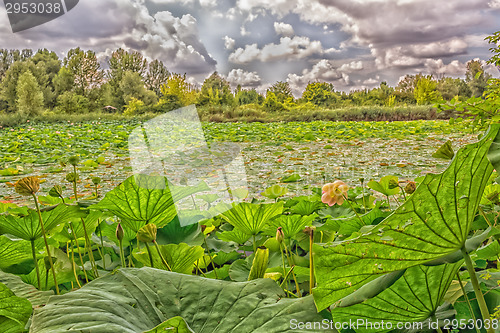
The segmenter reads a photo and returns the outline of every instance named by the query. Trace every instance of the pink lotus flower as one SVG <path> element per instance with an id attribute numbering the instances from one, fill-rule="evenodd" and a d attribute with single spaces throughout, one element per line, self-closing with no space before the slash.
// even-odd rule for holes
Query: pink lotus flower
<path id="1" fill-rule="evenodd" d="M 347 198 L 348 185 L 343 182 L 337 179 L 335 182 L 324 185 L 322 189 L 322 202 L 332 206 L 336 204 L 341 205 L 343 204 L 345 198 Z"/>

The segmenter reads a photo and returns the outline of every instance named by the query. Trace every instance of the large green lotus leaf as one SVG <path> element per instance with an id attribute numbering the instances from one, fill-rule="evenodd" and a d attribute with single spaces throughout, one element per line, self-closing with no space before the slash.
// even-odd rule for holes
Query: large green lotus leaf
<path id="1" fill-rule="evenodd" d="M 224 219 L 235 227 L 249 235 L 255 235 L 259 232 L 262 231 L 271 218 L 282 213 L 283 209 L 283 202 L 277 202 L 279 203 L 267 204 L 262 204 L 242 203 L 235 205 L 229 210 L 220 215 L 224 218 Z"/>
<path id="2" fill-rule="evenodd" d="M 169 319 L 151 330 L 146 331 L 148 332 L 142 332 L 145 333 L 160 333 L 168 331 L 168 332 L 175 333 L 195 333 L 194 331 L 190 329 L 189 325 L 186 322 L 182 317 L 177 316 Z"/>
<path id="3" fill-rule="evenodd" d="M 4 284 L 0 283 L 0 324 L 4 333 L 18 333 L 23 331 L 25 326 L 31 315 L 32 311 L 31 303 L 26 299 L 17 296 L 8 288 Z"/>
<path id="4" fill-rule="evenodd" d="M 127 226 L 136 232 L 143 226 L 148 223 L 155 223 L 159 229 L 166 225 L 176 216 L 177 212 L 175 206 L 175 202 L 181 199 L 197 192 L 209 190 L 208 186 L 203 182 L 191 187 L 175 187 L 171 190 L 168 185 L 167 178 L 160 176 L 153 176 L 138 174 L 130 177 L 114 189 L 108 192 L 105 196 L 98 204 L 91 206 L 92 209 L 107 210 L 111 212 L 121 219 L 123 224 Z"/>
<path id="5" fill-rule="evenodd" d="M 320 229 L 333 230 L 337 232 L 345 237 L 349 237 L 353 233 L 359 231 L 363 226 L 375 224 L 374 222 L 381 220 L 386 217 L 388 213 L 383 212 L 378 208 L 380 207 L 376 207 L 369 212 L 365 214 L 360 216 L 360 219 L 356 216 L 346 218 L 334 219 L 327 219 L 324 226 Z"/>
<path id="6" fill-rule="evenodd" d="M 379 182 L 372 180 L 367 183 L 367 186 L 370 188 L 387 196 L 394 195 L 400 192 L 400 188 L 398 186 L 394 187 L 391 186 L 391 180 L 394 184 L 398 184 L 398 177 L 390 175 L 381 178 Z"/>
<path id="7" fill-rule="evenodd" d="M 235 227 L 234 229 L 229 231 L 217 232 L 217 236 L 220 240 L 228 242 L 232 241 L 238 244 L 243 244 L 249 240 L 251 236 Z"/>
<path id="8" fill-rule="evenodd" d="M 96 210 L 90 212 L 84 219 L 85 225 L 85 229 L 89 235 L 93 233 L 97 227 L 100 220 L 110 216 L 109 212 L 108 214 Z M 63 242 L 74 241 L 74 236 L 70 226 L 66 225 L 55 237 L 62 240 Z M 85 235 L 83 225 L 81 219 L 74 219 L 71 222 L 77 238 L 84 238 Z"/>
<path id="9" fill-rule="evenodd" d="M 42 237 L 42 232 L 38 214 L 36 210 L 30 209 L 27 216 L 22 216 L 5 215 L 0 217 L 0 234 L 10 234 L 26 240 L 35 240 Z M 75 217 L 84 216 L 85 213 L 81 211 L 78 206 L 72 206 L 61 204 L 50 210 L 42 211 L 42 218 L 44 223 L 45 231 L 49 232 L 56 227 Z"/>
<path id="10" fill-rule="evenodd" d="M 358 304 L 346 307 L 336 307 L 332 309 L 332 315 L 335 322 L 348 322 L 354 318 L 365 320 L 372 323 L 391 322 L 395 328 L 398 322 L 422 322 L 429 318 L 438 308 L 441 304 L 446 293 L 462 262 L 462 261 L 452 264 L 448 264 L 437 266 L 415 266 L 406 270 L 405 274 L 390 287 L 384 290 L 376 296 Z M 359 330 L 360 333 L 366 330 Z"/>
<path id="11" fill-rule="evenodd" d="M 27 259 L 32 258 L 31 247 L 30 242 L 23 240 L 13 240 L 6 236 L 0 236 L 0 269 L 5 268 L 12 265 L 17 264 Z"/>
<path id="12" fill-rule="evenodd" d="M 448 255 L 461 249 L 467 238 L 484 189 L 493 169 L 486 156 L 492 140 L 500 141 L 498 125 L 489 130 L 480 142 L 468 145 L 459 150 L 450 165 L 443 173 L 435 175 L 428 174 L 412 195 L 388 217 L 370 231 L 355 238 L 344 241 L 335 246 L 324 245 L 315 247 L 315 261 L 318 287 L 314 289 L 314 299 L 319 310 L 324 309 L 367 283 L 384 274 L 422 264 Z"/>
<path id="13" fill-rule="evenodd" d="M 163 257 L 169 265 L 173 272 L 188 274 L 192 274 L 194 267 L 194 263 L 199 259 L 203 257 L 204 249 L 200 246 L 190 246 L 184 243 L 176 244 L 160 245 L 159 248 Z M 150 266 L 150 261 L 149 256 L 145 247 L 144 246 L 140 252 L 134 252 L 132 256 L 145 265 Z M 151 255 L 152 255 L 154 268 L 168 269 L 162 262 L 155 247 L 150 247 Z"/>
<path id="14" fill-rule="evenodd" d="M 6 285 L 16 296 L 27 299 L 29 300 L 33 307 L 44 305 L 48 300 L 50 296 L 54 295 L 54 292 L 50 290 L 48 291 L 41 291 L 37 289 L 32 285 L 26 283 L 22 281 L 21 277 L 16 275 L 7 273 L 0 271 L 0 282 Z"/>
<path id="15" fill-rule="evenodd" d="M 287 239 L 292 237 L 304 230 L 305 226 L 312 226 L 312 222 L 316 219 L 317 215 L 315 214 L 310 216 L 292 215 L 282 215 L 272 220 L 270 224 L 265 229 L 266 234 L 273 236 L 276 235 L 277 227 L 282 227 L 283 234 Z"/>
<path id="16" fill-rule="evenodd" d="M 196 333 L 218 332 L 259 333 L 289 332 L 291 319 L 306 322 L 318 322 L 323 319 L 322 315 L 317 313 L 312 298 L 287 299 L 278 285 L 270 279 L 261 279 L 240 283 L 209 279 L 149 268 L 133 269 L 123 269 L 95 280 L 76 291 L 60 296 L 53 296 L 45 307 L 35 310 L 31 327 L 31 333 L 61 333 L 86 331 L 104 333 L 134 333 L 150 330 L 169 318 L 181 316 Z M 301 329 L 296 332 L 307 332 Z"/>

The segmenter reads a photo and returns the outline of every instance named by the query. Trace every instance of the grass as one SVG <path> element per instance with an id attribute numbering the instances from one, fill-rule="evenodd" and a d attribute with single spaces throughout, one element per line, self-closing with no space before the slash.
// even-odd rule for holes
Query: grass
<path id="1" fill-rule="evenodd" d="M 266 112 L 258 105 L 251 104 L 239 106 L 202 106 L 197 108 L 201 121 L 220 123 L 227 122 L 241 122 L 246 123 L 259 122 L 263 123 L 278 122 L 299 122 L 324 121 L 399 121 L 449 119 L 454 116 L 452 112 L 445 112 L 437 113 L 435 108 L 431 106 L 397 106 L 393 107 L 373 106 L 346 107 L 337 109 L 312 108 L 305 108 L 300 105 L 284 112 Z M 11 127 L 28 122 L 37 123 L 81 122 L 98 120 L 105 121 L 117 121 L 133 119 L 140 121 L 146 121 L 159 115 L 155 113 L 145 113 L 131 117 L 120 113 L 109 113 L 95 112 L 84 114 L 64 114 L 47 111 L 40 115 L 26 118 L 18 114 L 8 113 L 0 113 L 0 127 Z"/>

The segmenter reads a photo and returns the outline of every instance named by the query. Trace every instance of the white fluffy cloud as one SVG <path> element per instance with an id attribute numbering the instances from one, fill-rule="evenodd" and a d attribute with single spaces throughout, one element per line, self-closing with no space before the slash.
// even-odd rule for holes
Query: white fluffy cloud
<path id="1" fill-rule="evenodd" d="M 240 85 L 243 87 L 258 87 L 261 83 L 261 79 L 257 72 L 248 72 L 238 68 L 239 69 L 234 69 L 229 72 L 227 79 L 233 87 L 234 86 Z"/>
<path id="2" fill-rule="evenodd" d="M 229 50 L 233 49 L 235 45 L 235 41 L 234 39 L 229 37 L 230 36 L 225 36 L 223 37 L 224 43 L 225 48 Z"/>
<path id="3" fill-rule="evenodd" d="M 331 61 L 324 59 L 318 62 L 310 69 L 305 69 L 302 71 L 302 75 L 293 74 L 289 74 L 287 80 L 296 96 L 300 94 L 308 83 L 316 81 L 324 81 L 333 83 L 336 89 L 343 88 L 352 85 L 349 75 L 341 71 L 334 66 Z"/>
<path id="4" fill-rule="evenodd" d="M 128 50 L 137 50 L 147 57 L 162 60 L 170 70 L 194 74 L 209 73 L 215 70 L 216 61 L 211 57 L 200 39 L 196 19 L 189 14 L 178 17 L 167 11 L 161 11 L 151 15 L 141 0 L 111 0 L 107 1 L 93 0 L 82 1 L 72 10 L 65 15 L 48 23 L 21 33 L 13 34 L 5 21 L 1 19 L 0 28 L 0 38 L 4 47 L 13 48 L 46 48 L 56 51 L 61 54 L 76 46 L 86 49 L 92 49 L 101 56 L 109 55 L 111 51 L 121 47 Z"/>
<path id="5" fill-rule="evenodd" d="M 312 41 L 307 37 L 296 36 L 292 37 L 281 37 L 279 44 L 270 43 L 265 45 L 261 50 L 257 44 L 246 45 L 245 48 L 237 48 L 229 57 L 229 61 L 240 64 L 248 63 L 256 60 L 264 62 L 282 60 L 296 60 L 305 58 L 315 54 L 320 55 L 331 51 L 329 50 L 324 50 L 320 41 Z"/>
<path id="6" fill-rule="evenodd" d="M 288 37 L 290 37 L 294 35 L 294 30 L 292 26 L 292 25 L 281 22 L 275 22 L 274 24 L 274 28 L 277 34 L 280 35 Z"/>

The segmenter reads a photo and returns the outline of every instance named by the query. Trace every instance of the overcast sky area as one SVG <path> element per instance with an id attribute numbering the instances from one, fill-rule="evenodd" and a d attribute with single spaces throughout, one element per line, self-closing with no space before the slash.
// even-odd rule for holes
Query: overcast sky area
<path id="1" fill-rule="evenodd" d="M 56 51 L 62 58 L 68 50 L 77 46 L 96 51 L 103 62 L 117 48 L 140 51 L 147 58 L 162 60 L 170 71 L 188 75 L 191 82 L 202 83 L 204 79 L 216 70 L 230 81 L 234 88 L 238 83 L 245 88 L 257 88 L 260 92 L 277 81 L 288 81 L 298 97 L 307 83 L 319 80 L 333 83 L 336 90 L 348 91 L 352 89 L 374 88 L 384 81 L 394 87 L 404 74 L 424 73 L 439 76 L 464 77 L 467 61 L 478 58 L 485 61 L 490 58 L 489 45 L 483 38 L 500 29 L 500 0 L 221 0 L 80 0 L 79 4 L 66 14 L 48 23 L 22 32 L 12 33 L 4 6 L 0 6 L 0 48 L 46 48 Z M 500 76 L 496 68 L 490 66 L 486 69 L 496 77 Z"/>

